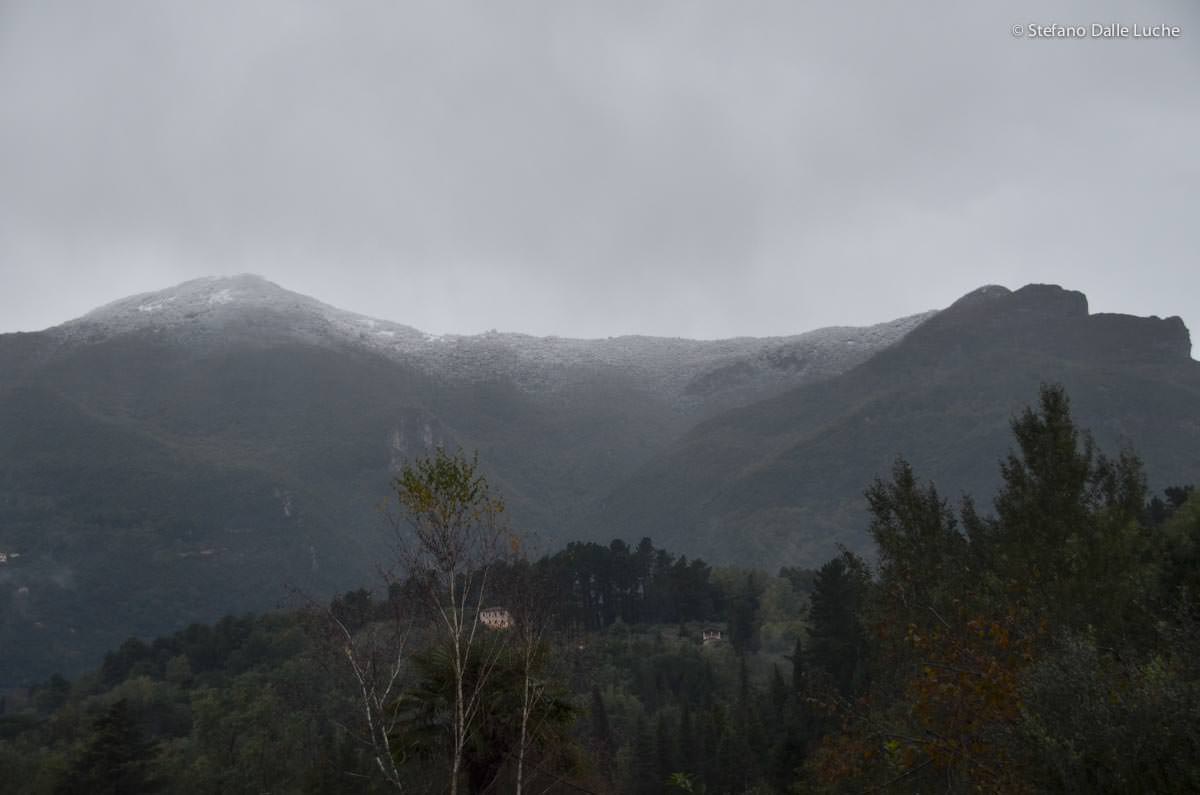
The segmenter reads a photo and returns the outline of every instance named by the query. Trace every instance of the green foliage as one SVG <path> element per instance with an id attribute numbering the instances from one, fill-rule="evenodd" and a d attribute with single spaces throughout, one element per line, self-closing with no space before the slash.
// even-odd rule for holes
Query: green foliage
<path id="1" fill-rule="evenodd" d="M 864 686 L 867 673 L 866 662 L 867 636 L 861 620 L 869 581 L 863 562 L 847 552 L 828 562 L 818 571 L 811 602 L 808 656 L 813 666 L 829 677 L 838 691 L 845 696 L 852 696 Z"/>
<path id="2" fill-rule="evenodd" d="M 0 740 L 0 760 L 16 759 L 29 774 L 0 781 L 0 792 L 30 793 L 180 791 L 199 793 L 254 793 L 281 788 L 298 792 L 363 792 L 350 776 L 371 774 L 364 757 L 333 723 L 347 723 L 347 705 L 312 659 L 295 615 L 273 615 L 256 618 L 228 618 L 211 627 L 197 625 L 150 643 L 127 643 L 111 655 L 101 672 L 68 685 L 56 677 L 34 691 L 40 715 L 30 714 L 21 731 Z"/>
<path id="3" fill-rule="evenodd" d="M 1068 398 L 1061 387 L 1044 387 L 1037 412 L 1028 408 L 1012 425 L 1019 449 L 1000 465 L 1004 483 L 995 500 L 996 520 L 969 520 L 973 546 L 997 579 L 996 586 L 1038 600 L 1050 621 L 1079 630 L 1091 624 L 1113 633 L 1123 633 L 1146 619 L 1135 611 L 1137 594 L 1144 589 L 1150 538 L 1138 525 L 1148 499 L 1140 460 L 1128 450 L 1114 460 L 1096 452 L 1090 436 L 1079 432 L 1071 418 Z"/>
<path id="4" fill-rule="evenodd" d="M 777 578 L 676 557 L 650 543 L 574 544 L 537 562 L 495 565 L 490 575 L 497 594 L 519 594 L 522 577 L 544 582 L 551 620 L 528 665 L 502 633 L 491 633 L 465 665 L 465 682 L 486 682 L 465 750 L 462 780 L 473 791 L 511 791 L 521 712 L 531 681 L 537 688 L 528 761 L 537 791 L 756 793 L 814 791 L 1194 791 L 1200 779 L 1200 501 L 1185 487 L 1149 499 L 1136 456 L 1104 457 L 1075 425 L 1063 390 L 1051 387 L 1012 423 L 1016 448 L 1004 461 L 993 515 L 981 514 L 968 499 L 958 513 L 903 460 L 866 492 L 879 556 L 873 570 L 846 550 L 810 575 L 786 568 Z M 96 672 L 71 682 L 57 676 L 36 687 L 16 713 L 0 717 L 1 792 L 123 791 L 252 792 L 379 792 L 385 785 L 355 728 L 360 706 L 348 681 L 334 674 L 295 614 L 224 619 L 152 641 L 130 640 L 111 652 Z M 453 654 L 419 623 L 404 680 L 394 747 L 405 781 L 437 791 L 447 783 L 446 746 L 454 700 Z M 414 595 L 412 580 L 396 583 L 384 599 L 359 589 L 335 599 L 329 611 L 361 641 Z M 414 506 L 436 515 L 435 490 L 469 500 L 487 491 L 472 460 L 451 460 L 457 473 L 422 472 L 408 488 L 428 491 Z M 701 644 L 701 628 L 724 628 L 727 642 Z"/>
<path id="5" fill-rule="evenodd" d="M 639 545 L 577 545 L 525 567 L 502 565 L 493 572 L 496 594 L 517 594 L 509 580 L 519 576 L 544 576 L 569 590 L 551 592 L 552 630 L 534 656 L 531 673 L 540 693 L 532 717 L 527 779 L 542 790 L 559 774 L 599 792 L 625 784 L 638 716 L 652 740 L 643 765 L 655 772 L 645 786 L 660 792 L 671 773 L 686 773 L 698 791 L 721 791 L 729 782 L 714 761 L 717 754 L 747 753 L 734 734 L 747 728 L 739 704 L 755 700 L 755 714 L 767 714 L 772 669 L 764 657 L 749 655 L 743 668 L 727 642 L 703 648 L 700 628 L 722 624 L 726 607 L 749 584 L 765 597 L 747 620 L 758 626 L 769 610 L 780 627 L 791 626 L 800 607 L 788 582 L 728 569 L 715 578 L 704 562 L 677 558 L 645 541 Z M 29 713 L 0 717 L 0 761 L 26 771 L 19 792 L 52 792 L 64 786 L 95 734 L 96 718 L 117 701 L 123 701 L 147 746 L 142 771 L 165 790 L 202 793 L 263 791 L 330 792 L 383 791 L 383 783 L 357 730 L 359 711 L 350 682 L 324 653 L 304 614 L 228 617 L 211 626 L 197 625 L 152 641 L 130 640 L 111 652 L 96 673 L 71 683 L 59 676 L 34 689 Z M 395 740 L 406 779 L 435 786 L 444 779 L 443 763 L 449 699 L 446 660 L 420 631 L 399 708 L 406 714 Z M 481 717 L 471 730 L 464 781 L 510 788 L 524 672 L 514 648 L 503 645 L 481 648 L 470 664 L 491 666 Z M 412 583 L 397 583 L 384 600 L 360 589 L 334 599 L 329 611 L 364 640 L 406 600 Z M 617 602 L 608 631 L 579 633 L 581 606 Z M 672 617 L 670 623 L 648 623 L 645 618 Z M 574 583 L 591 580 L 588 593 Z"/>
<path id="6" fill-rule="evenodd" d="M 1029 706 L 1021 733 L 1025 738 L 1027 774 L 1037 789 L 1080 792 L 1194 792 L 1200 789 L 1200 734 L 1200 681 L 1195 676 L 1195 662 L 1179 657 L 1194 650 L 1178 648 L 1168 657 L 1150 655 L 1130 660 L 1102 651 L 1093 637 L 1070 634 L 1062 636 L 1054 651 L 1033 665 L 1024 678 L 1022 697 Z"/>
<path id="7" fill-rule="evenodd" d="M 556 605 L 555 616 L 561 626 L 577 632 L 599 631 L 619 621 L 626 626 L 641 623 L 673 623 L 723 620 L 730 595 L 724 583 L 718 582 L 710 566 L 702 560 L 676 557 L 664 549 L 656 548 L 650 538 L 643 538 L 634 550 L 618 538 L 608 546 L 587 542 L 572 542 L 564 549 L 537 561 L 535 576 L 546 583 Z M 504 582 L 512 576 L 507 566 L 497 566 L 494 574 L 499 591 L 507 590 Z"/>
<path id="8" fill-rule="evenodd" d="M 119 795 L 123 793 L 151 792 L 154 788 L 147 770 L 152 752 L 151 745 L 142 735 L 126 700 L 121 698 L 107 708 L 94 722 L 89 742 L 68 775 L 61 790 L 66 793 L 96 793 L 102 795 Z"/>
<path id="9" fill-rule="evenodd" d="M 1193 561 L 1194 521 L 1183 488 L 1170 494 L 1171 509 L 1151 509 L 1139 459 L 1127 450 L 1114 459 L 1097 452 L 1090 437 L 1076 428 L 1063 388 L 1042 388 L 1037 408 L 1026 410 L 1011 423 L 1017 447 L 1001 464 L 1002 485 L 995 499 L 995 516 L 981 516 L 968 498 L 958 520 L 932 485 L 922 487 L 906 462 L 897 463 L 890 482 L 876 482 L 867 493 L 873 516 L 870 529 L 879 549 L 878 579 L 864 581 L 863 598 L 841 597 L 870 626 L 869 685 L 857 707 L 840 706 L 844 729 L 829 734 L 808 766 L 817 781 L 839 790 L 883 787 L 903 781 L 906 787 L 972 791 L 1188 791 L 1196 787 L 1200 738 L 1194 731 L 1200 668 L 1196 667 L 1188 569 Z M 813 598 L 812 645 L 824 640 L 827 609 L 821 574 Z"/>
<path id="10" fill-rule="evenodd" d="M 911 467 L 906 461 L 900 460 L 894 464 L 891 481 L 877 481 L 865 492 L 872 516 L 869 530 L 879 550 L 878 574 L 881 588 L 889 591 L 889 599 L 915 613 L 932 610 L 944 610 L 954 594 L 960 592 L 963 578 L 970 575 L 966 540 L 959 532 L 956 518 L 932 484 L 924 488 L 919 485 Z"/>
<path id="11" fill-rule="evenodd" d="M 1174 508 L 1161 529 L 1164 558 L 1160 570 L 1159 595 L 1165 605 L 1172 606 L 1182 603 L 1185 609 L 1195 615 L 1200 615 L 1197 609 L 1200 605 L 1200 497 L 1189 491 L 1187 497 Z"/>
<path id="12" fill-rule="evenodd" d="M 521 728 L 522 695 L 526 674 L 545 685 L 531 708 L 529 751 L 545 775 L 569 773 L 575 765 L 574 748 L 569 732 L 578 715 L 569 695 L 555 682 L 549 669 L 550 649 L 542 648 L 535 656 L 528 670 L 521 656 L 512 648 L 493 648 L 473 657 L 467 675 L 467 688 L 486 671 L 487 683 L 482 689 L 483 703 L 479 720 L 472 722 L 463 763 L 470 791 L 481 791 L 489 787 L 510 788 Z M 451 657 L 443 648 L 435 647 L 413 656 L 417 681 L 397 699 L 396 707 L 405 716 L 395 740 L 401 759 L 412 757 L 422 768 L 432 766 L 443 757 L 454 701 L 455 684 Z"/>
<path id="13" fill-rule="evenodd" d="M 736 652 L 757 651 L 761 646 L 759 612 L 763 588 L 753 573 L 749 573 L 744 578 L 730 600 L 728 619 L 730 641 Z"/>
<path id="14" fill-rule="evenodd" d="M 477 455 L 468 458 L 462 451 L 451 453 L 438 447 L 431 456 L 417 458 L 405 464 L 393 483 L 393 491 L 401 512 L 401 519 L 409 524 L 416 541 L 409 548 L 413 557 L 406 562 L 414 573 L 430 570 L 456 576 L 484 563 L 501 552 L 495 547 L 500 530 L 498 524 L 505 510 L 504 500 L 493 493 L 480 468 Z"/>

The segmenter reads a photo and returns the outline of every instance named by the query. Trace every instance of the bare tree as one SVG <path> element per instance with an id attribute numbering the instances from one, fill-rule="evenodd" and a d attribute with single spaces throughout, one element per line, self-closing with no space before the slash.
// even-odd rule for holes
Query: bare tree
<path id="1" fill-rule="evenodd" d="M 464 754 L 470 731 L 482 708 L 485 688 L 502 650 L 502 643 L 481 643 L 479 614 L 487 597 L 491 568 L 503 556 L 506 543 L 514 550 L 519 546 L 503 524 L 504 502 L 492 493 L 485 477 L 480 473 L 477 456 L 467 458 L 462 452 L 451 454 L 439 448 L 432 456 L 407 463 L 392 483 L 399 510 L 392 518 L 400 546 L 400 561 L 411 584 L 425 600 L 433 623 L 446 644 L 454 693 L 450 720 L 449 793 L 457 795 Z"/>
<path id="2" fill-rule="evenodd" d="M 544 675 L 547 636 L 552 624 L 551 592 L 544 580 L 528 561 L 520 559 L 514 567 L 508 590 L 509 609 L 512 618 L 511 641 L 521 678 L 521 710 L 516 755 L 516 771 L 515 794 L 522 795 L 526 784 L 526 763 L 533 740 L 540 727 L 534 722 L 547 696 L 547 682 Z"/>
<path id="3" fill-rule="evenodd" d="M 353 697 L 358 727 L 343 726 L 351 736 L 357 737 L 369 750 L 377 768 L 389 785 L 397 791 L 405 791 L 405 782 L 401 775 L 393 741 L 401 716 L 395 702 L 402 686 L 411 624 L 408 613 L 397 599 L 389 598 L 385 612 L 372 604 L 369 592 L 360 590 L 334 600 L 328 607 L 307 598 L 307 629 L 321 655 L 318 659 L 335 670 L 339 679 L 348 671 L 353 685 Z"/>

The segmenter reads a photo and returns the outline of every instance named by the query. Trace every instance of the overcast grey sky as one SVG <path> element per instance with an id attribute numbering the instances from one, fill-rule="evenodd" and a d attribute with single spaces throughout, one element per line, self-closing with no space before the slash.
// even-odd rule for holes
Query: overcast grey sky
<path id="1" fill-rule="evenodd" d="M 203 275 L 253 272 L 336 305 L 440 333 L 506 330 L 578 336 L 642 333 L 706 337 L 792 333 L 830 324 L 867 324 L 939 306 L 984 283 L 1054 282 L 1087 292 L 1094 310 L 1183 316 L 1195 334 L 1200 322 L 1200 3 L 1178 2 L 766 2 L 562 0 L 263 2 L 72 2 L 0 0 L 0 331 L 43 329 L 113 299 Z M 1176 39 L 1035 39 L 1013 36 L 1013 25 L 1106 23 L 1181 26 Z"/>

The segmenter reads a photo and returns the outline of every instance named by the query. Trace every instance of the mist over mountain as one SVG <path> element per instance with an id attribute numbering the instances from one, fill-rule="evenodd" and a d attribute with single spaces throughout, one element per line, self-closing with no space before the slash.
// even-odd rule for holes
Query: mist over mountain
<path id="1" fill-rule="evenodd" d="M 627 528 L 588 526 L 592 504 L 651 462 L 697 422 L 848 371 L 909 333 L 931 315 L 914 316 L 866 328 L 825 329 L 785 338 L 702 341 L 640 337 L 580 340 L 493 333 L 473 336 L 435 336 L 398 324 L 347 313 L 253 276 L 195 280 L 164 291 L 129 297 L 44 332 L 0 335 L 0 553 L 0 683 L 83 669 L 130 634 L 152 635 L 234 611 L 272 607 L 297 588 L 317 595 L 360 584 L 387 555 L 387 534 L 378 507 L 400 462 L 440 445 L 474 450 L 511 505 L 511 521 L 552 546 L 573 537 L 625 535 Z"/>

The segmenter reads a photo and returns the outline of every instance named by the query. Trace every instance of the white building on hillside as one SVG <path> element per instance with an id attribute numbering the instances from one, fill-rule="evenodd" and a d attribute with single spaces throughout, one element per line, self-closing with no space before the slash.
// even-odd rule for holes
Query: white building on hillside
<path id="1" fill-rule="evenodd" d="M 511 627 L 513 623 L 512 616 L 506 607 L 489 607 L 480 611 L 479 618 L 480 622 L 490 629 L 507 629 Z"/>

